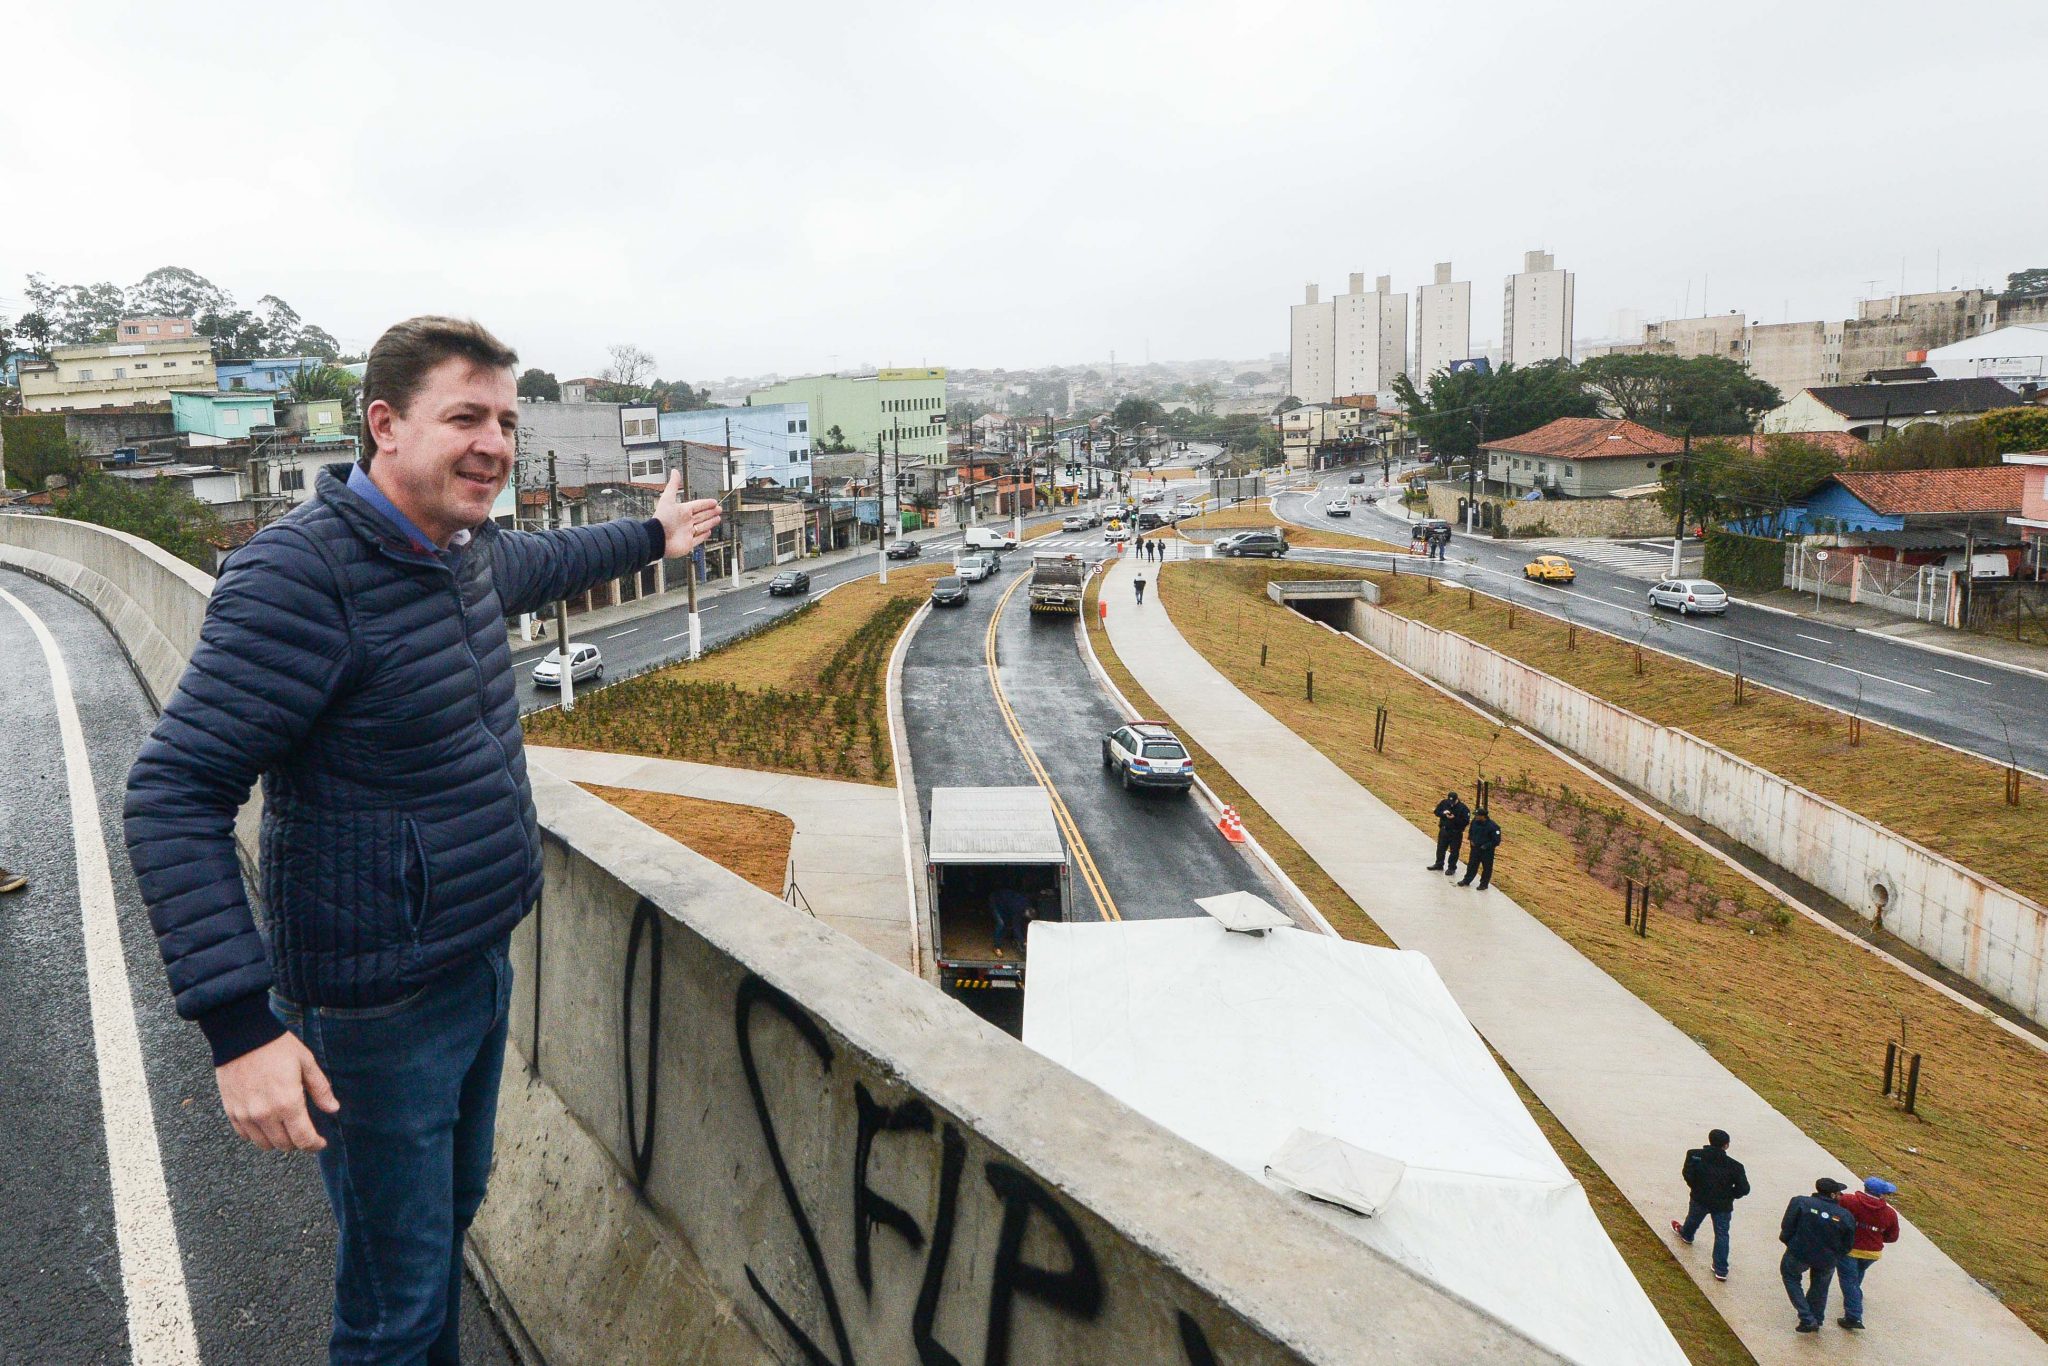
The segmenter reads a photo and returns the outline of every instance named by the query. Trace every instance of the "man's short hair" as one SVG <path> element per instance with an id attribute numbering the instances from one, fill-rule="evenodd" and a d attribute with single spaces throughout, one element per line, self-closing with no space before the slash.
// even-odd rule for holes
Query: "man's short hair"
<path id="1" fill-rule="evenodd" d="M 1731 1142 L 1730 1135 L 1724 1130 L 1717 1128 L 1710 1131 L 1708 1138 L 1709 1145 L 1716 1148 L 1727 1148 Z"/>
<path id="2" fill-rule="evenodd" d="M 473 320 L 424 314 L 395 324 L 381 335 L 369 352 L 361 392 L 361 405 L 366 418 L 370 404 L 380 399 L 403 415 L 432 369 L 450 358 L 462 358 L 486 369 L 507 369 L 517 366 L 518 354 Z M 377 450 L 365 419 L 361 463 L 367 467 Z"/>

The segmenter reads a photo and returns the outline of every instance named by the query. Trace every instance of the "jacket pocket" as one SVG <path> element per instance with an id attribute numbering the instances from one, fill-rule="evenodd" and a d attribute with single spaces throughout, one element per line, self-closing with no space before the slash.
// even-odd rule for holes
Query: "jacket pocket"
<path id="1" fill-rule="evenodd" d="M 414 818 L 407 816 L 402 819 L 403 849 L 405 864 L 402 880 L 407 899 L 407 918 L 414 943 L 419 942 L 432 900 L 432 868 L 418 823 Z"/>
<path id="2" fill-rule="evenodd" d="M 286 958 L 308 957 L 309 971 L 322 976 L 327 970 L 310 964 L 348 961 L 415 941 L 417 909 L 424 905 L 426 870 L 425 861 L 416 861 L 417 846 L 409 818 L 389 807 L 312 806 L 304 803 L 279 820 L 275 835 L 277 904 L 270 909 L 276 950 Z M 419 883 L 411 884 L 410 873 L 416 866 Z"/>

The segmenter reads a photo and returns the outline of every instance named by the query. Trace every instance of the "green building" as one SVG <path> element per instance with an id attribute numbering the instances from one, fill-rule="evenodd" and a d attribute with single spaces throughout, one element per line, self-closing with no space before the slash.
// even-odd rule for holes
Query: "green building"
<path id="1" fill-rule="evenodd" d="M 229 393 L 209 391 L 173 392 L 170 396 L 175 431 L 189 436 L 195 445 L 246 441 L 252 428 L 275 426 L 275 395 L 260 393 Z"/>
<path id="2" fill-rule="evenodd" d="M 944 368 L 881 369 L 872 374 L 849 376 L 830 375 L 803 377 L 776 384 L 749 395 L 748 405 L 807 403 L 813 449 L 822 453 L 834 439 L 833 428 L 839 429 L 838 440 L 860 452 L 873 453 L 879 437 L 884 451 L 893 457 L 900 450 L 903 466 L 939 467 L 947 464 L 946 372 Z"/>

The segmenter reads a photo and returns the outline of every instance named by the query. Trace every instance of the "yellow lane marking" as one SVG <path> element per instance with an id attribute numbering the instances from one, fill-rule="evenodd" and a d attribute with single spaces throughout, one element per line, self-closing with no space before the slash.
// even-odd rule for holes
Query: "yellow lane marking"
<path id="1" fill-rule="evenodd" d="M 1058 824 L 1066 838 L 1084 882 L 1105 920 L 1121 920 L 1121 916 L 1104 883 L 1090 851 L 1059 792 L 1028 742 L 1000 683 L 997 648 L 997 630 L 1003 611 L 1012 595 L 1028 581 L 1028 576 L 1019 576 L 1004 593 L 991 616 L 985 639 L 985 658 L 991 687 L 1000 712 L 1029 769 L 1048 795 Z"/>

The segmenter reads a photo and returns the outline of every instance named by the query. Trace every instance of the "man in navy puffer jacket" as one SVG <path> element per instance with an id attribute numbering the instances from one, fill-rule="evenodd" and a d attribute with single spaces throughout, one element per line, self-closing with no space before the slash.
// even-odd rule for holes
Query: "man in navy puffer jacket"
<path id="1" fill-rule="evenodd" d="M 371 351 L 364 382 L 364 461 L 325 470 L 313 498 L 251 539 L 219 576 L 189 668 L 129 776 L 125 837 L 182 1016 L 197 1021 L 210 1042 L 225 1110 L 238 1133 L 263 1149 L 316 1151 L 339 1230 L 332 1362 L 455 1362 L 463 1232 L 483 1200 L 511 981 L 505 941 L 540 892 L 541 863 L 504 621 L 662 558 L 687 556 L 718 523 L 715 502 L 680 503 L 673 477 L 652 518 L 540 533 L 502 532 L 489 511 L 513 470 L 518 411 L 513 352 L 475 323 L 425 316 L 390 328 Z M 265 794 L 260 862 L 266 930 L 257 930 L 232 839 L 235 813 L 259 777 Z"/>

